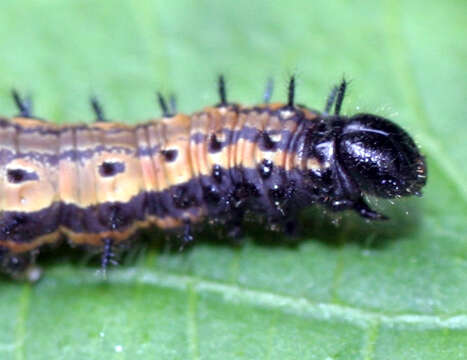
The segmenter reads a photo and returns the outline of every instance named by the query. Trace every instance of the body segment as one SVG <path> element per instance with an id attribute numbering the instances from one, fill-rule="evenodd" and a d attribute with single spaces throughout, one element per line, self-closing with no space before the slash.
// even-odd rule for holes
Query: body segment
<path id="1" fill-rule="evenodd" d="M 207 220 L 237 228 L 247 212 L 282 227 L 294 221 L 299 210 L 314 203 L 319 203 L 335 211 L 353 209 L 366 218 L 375 219 L 384 217 L 369 208 L 362 197 L 366 193 L 375 193 L 383 198 L 416 194 L 425 183 L 426 173 L 424 160 L 407 134 L 387 120 L 372 115 L 345 117 L 339 115 L 340 105 L 336 105 L 335 115 L 327 115 L 335 99 L 342 102 L 345 85 L 331 94 L 324 114 L 293 104 L 293 80 L 287 104 L 270 104 L 248 107 L 225 103 L 225 88 L 221 82 L 221 104 L 189 116 L 183 114 L 169 115 L 162 101 L 165 117 L 134 126 L 102 121 L 86 125 L 58 125 L 26 116 L 0 120 L 0 260 L 7 269 L 10 261 L 66 236 L 70 245 L 84 245 L 107 250 L 122 243 L 142 228 L 153 226 L 166 230 L 184 229 L 187 234 L 192 226 Z M 98 119 L 103 120 L 102 110 L 98 107 Z"/>
<path id="2" fill-rule="evenodd" d="M 88 125 L 62 126 L 26 118 L 3 120 L 0 125 L 1 151 L 0 166 L 2 173 L 0 187 L 1 198 L 0 245 L 15 253 L 34 249 L 42 243 L 54 241 L 65 233 L 71 243 L 100 246 L 102 239 L 111 237 L 116 242 L 124 240 L 141 226 L 155 225 L 164 229 L 181 227 L 184 222 L 198 223 L 207 217 L 224 219 L 235 206 L 234 202 L 250 201 L 249 207 L 275 215 L 279 207 L 274 205 L 281 197 L 279 193 L 288 181 L 300 176 L 293 173 L 306 169 L 307 161 L 297 152 L 304 141 L 303 128 L 313 128 L 317 115 L 306 110 L 282 111 L 280 104 L 249 109 L 232 106 L 207 109 L 190 117 L 182 115 L 152 121 L 135 127 L 103 122 Z M 319 169 L 320 165 L 317 160 L 312 166 Z M 12 173 L 18 174 L 16 179 L 11 178 Z"/>

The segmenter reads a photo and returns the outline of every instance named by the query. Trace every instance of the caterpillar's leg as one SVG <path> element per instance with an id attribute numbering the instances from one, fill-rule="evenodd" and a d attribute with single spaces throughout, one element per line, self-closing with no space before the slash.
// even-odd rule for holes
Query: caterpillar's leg
<path id="1" fill-rule="evenodd" d="M 107 268 L 109 264 L 113 265 L 117 265 L 119 263 L 113 258 L 115 258 L 115 254 L 113 251 L 113 239 L 109 238 L 105 238 L 104 240 L 103 238 L 103 251 L 101 257 L 101 270 L 104 277 L 106 277 L 106 274 Z"/>
<path id="2" fill-rule="evenodd" d="M 389 218 L 383 214 L 377 212 L 371 209 L 367 203 L 365 202 L 363 198 L 361 198 L 354 202 L 353 207 L 353 208 L 361 217 L 372 220 L 388 220 Z"/>
<path id="3" fill-rule="evenodd" d="M 241 245 L 243 242 L 243 234 L 244 236 L 243 223 L 245 214 L 245 210 L 242 206 L 241 208 L 231 209 L 230 219 L 226 222 L 225 227 L 227 232 L 226 234 L 230 241 L 234 245 Z"/>
<path id="4" fill-rule="evenodd" d="M 184 250 L 185 247 L 190 244 L 194 242 L 194 238 L 192 234 L 192 229 L 190 220 L 185 220 L 184 223 L 183 233 L 181 237 L 181 244 L 179 250 L 180 251 Z"/>

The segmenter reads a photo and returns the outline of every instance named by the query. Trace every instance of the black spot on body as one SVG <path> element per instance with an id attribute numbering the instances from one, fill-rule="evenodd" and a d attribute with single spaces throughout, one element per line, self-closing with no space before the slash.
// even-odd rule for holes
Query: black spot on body
<path id="1" fill-rule="evenodd" d="M 270 177 L 272 173 L 274 165 L 273 165 L 272 161 L 265 159 L 264 158 L 260 164 L 258 164 L 258 170 L 260 174 L 263 179 L 266 179 Z"/>
<path id="2" fill-rule="evenodd" d="M 17 184 L 22 182 L 34 180 L 38 180 L 39 178 L 36 172 L 31 171 L 27 171 L 23 169 L 8 169 L 7 172 L 7 176 L 8 182 Z"/>
<path id="3" fill-rule="evenodd" d="M 216 134 L 211 134 L 209 144 L 209 152 L 214 153 L 219 152 L 222 148 L 222 144 L 217 138 Z"/>
<path id="4" fill-rule="evenodd" d="M 264 132 L 262 134 L 262 145 L 265 150 L 270 150 L 268 151 L 274 150 L 276 146 L 276 142 L 274 142 L 268 133 Z"/>
<path id="5" fill-rule="evenodd" d="M 178 150 L 176 149 L 170 149 L 166 150 L 161 150 L 161 153 L 164 157 L 167 162 L 171 162 L 175 161 L 178 155 Z"/>
<path id="6" fill-rule="evenodd" d="M 286 193 L 283 187 L 282 187 L 278 185 L 274 185 L 268 192 L 270 197 L 273 201 L 277 201 L 281 200 L 285 197 Z"/>
<path id="7" fill-rule="evenodd" d="M 212 168 L 212 176 L 217 183 L 222 183 L 223 171 L 220 165 L 214 165 Z"/>
<path id="8" fill-rule="evenodd" d="M 210 186 L 208 186 L 204 187 L 203 192 L 205 201 L 209 203 L 210 204 L 217 204 L 220 200 L 221 196 L 216 186 L 212 185 Z"/>
<path id="9" fill-rule="evenodd" d="M 118 162 L 104 161 L 99 167 L 99 174 L 103 177 L 110 177 L 114 176 L 119 173 L 121 173 L 125 171 L 125 164 L 122 162 Z"/>

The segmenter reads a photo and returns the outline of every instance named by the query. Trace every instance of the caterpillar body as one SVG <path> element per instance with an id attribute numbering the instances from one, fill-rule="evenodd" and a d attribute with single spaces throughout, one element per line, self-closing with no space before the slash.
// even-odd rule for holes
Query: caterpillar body
<path id="1" fill-rule="evenodd" d="M 163 229 L 181 229 L 185 242 L 192 241 L 192 226 L 208 219 L 234 228 L 240 226 L 246 213 L 257 214 L 270 223 L 285 227 L 294 222 L 298 211 L 312 204 L 320 204 L 334 211 L 351 209 L 367 219 L 385 219 L 383 215 L 372 210 L 363 199 L 366 194 L 387 198 L 418 194 L 426 181 L 426 168 L 424 158 L 413 141 L 405 131 L 387 119 L 372 114 L 359 114 L 349 117 L 339 115 L 347 84 L 345 80 L 333 89 L 322 113 L 294 103 L 295 81 L 291 77 L 287 104 L 271 103 L 250 107 L 227 103 L 223 77 L 219 81 L 220 103 L 189 116 L 184 114 L 170 114 L 164 98 L 159 99 L 164 114 L 162 118 L 133 126 L 105 121 L 100 105 L 96 101 L 92 102 L 99 121 L 88 125 L 58 125 L 32 117 L 27 103 L 14 95 L 21 114 L 17 118 L 0 118 L 0 257 L 2 270 L 14 271 L 28 263 L 40 247 L 59 241 L 64 235 L 71 245 L 84 245 L 102 249 L 102 264 L 104 268 L 110 260 L 114 248 L 122 244 L 139 229 L 154 225 Z"/>

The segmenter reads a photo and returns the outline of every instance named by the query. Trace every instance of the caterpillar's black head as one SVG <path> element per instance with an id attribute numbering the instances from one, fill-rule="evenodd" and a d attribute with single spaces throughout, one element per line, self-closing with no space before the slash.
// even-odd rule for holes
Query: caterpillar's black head
<path id="1" fill-rule="evenodd" d="M 420 195 L 420 191 L 426 182 L 426 168 L 425 161 L 411 137 L 401 128 L 385 118 L 369 114 L 358 114 L 346 120 L 343 125 L 339 134 L 336 139 L 336 159 L 362 192 L 386 198 L 391 198 L 410 195 Z"/>
<path id="2" fill-rule="evenodd" d="M 313 172 L 314 161 L 309 168 L 310 177 L 317 176 L 324 185 L 320 201 L 335 211 L 351 209 L 357 212 L 363 217 L 370 219 L 386 219 L 386 217 L 371 209 L 364 199 L 363 195 L 367 194 L 385 198 L 391 198 L 421 194 L 421 188 L 426 184 L 426 166 L 425 161 L 411 137 L 401 128 L 385 118 L 370 114 L 359 114 L 349 117 L 339 115 L 348 83 L 344 78 L 339 85 L 333 87 L 326 102 L 326 106 L 319 123 L 308 132 L 308 158 L 317 159 L 320 164 L 319 171 Z M 334 114 L 330 114 L 334 105 Z"/>

